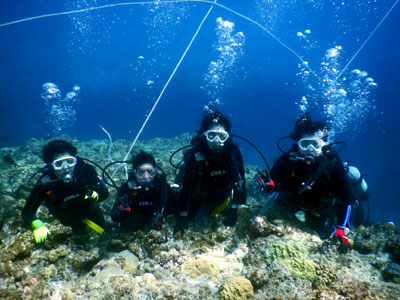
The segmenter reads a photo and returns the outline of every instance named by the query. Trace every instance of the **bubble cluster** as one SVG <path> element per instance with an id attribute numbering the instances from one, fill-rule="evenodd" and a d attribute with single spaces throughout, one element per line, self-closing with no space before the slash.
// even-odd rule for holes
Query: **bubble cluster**
<path id="1" fill-rule="evenodd" d="M 189 5 L 185 3 L 175 4 L 177 3 L 164 3 L 163 1 L 159 1 L 155 4 L 150 6 L 146 6 L 148 14 L 147 15 L 143 22 L 147 28 L 147 40 L 146 40 L 149 50 L 155 53 L 162 55 L 166 51 L 163 51 L 166 45 L 170 44 L 176 36 L 176 28 L 181 25 L 183 20 L 188 17 Z"/>
<path id="2" fill-rule="evenodd" d="M 204 76 L 204 85 L 202 87 L 206 92 L 211 100 L 204 108 L 206 110 L 211 110 L 216 106 L 220 105 L 221 103 L 220 97 L 221 91 L 227 87 L 232 76 L 236 73 L 235 66 L 237 62 L 244 52 L 243 50 L 245 39 L 243 32 L 238 32 L 234 33 L 234 23 L 223 19 L 220 17 L 216 19 L 217 26 L 216 29 L 217 39 L 213 46 L 214 51 L 218 53 L 217 59 L 210 62 L 207 72 Z"/>
<path id="3" fill-rule="evenodd" d="M 42 91 L 41 96 L 44 101 L 45 99 L 46 104 L 51 102 L 55 102 L 60 100 L 61 98 L 61 92 L 59 88 L 56 84 L 52 83 L 44 83 L 42 87 Z"/>
<path id="4" fill-rule="evenodd" d="M 76 14 L 70 14 L 69 17 L 72 29 L 69 32 L 69 41 L 67 45 L 68 51 L 74 55 L 87 55 L 95 52 L 100 44 L 108 44 L 110 39 L 110 27 L 104 26 L 99 27 L 100 22 L 104 25 L 105 19 L 101 11 L 87 11 Z M 102 0 L 69 0 L 64 3 L 66 10 L 79 10 L 106 4 L 106 1 Z M 110 19 L 109 14 L 106 18 Z M 119 17 L 114 15 L 115 19 Z"/>
<path id="5" fill-rule="evenodd" d="M 390 0 L 362 0 L 344 1 L 330 0 L 326 2 L 326 9 L 332 12 L 331 16 L 333 19 L 332 25 L 335 31 L 336 38 L 346 43 L 344 45 L 346 49 L 351 50 L 354 45 L 359 46 L 360 41 L 362 41 L 366 38 L 368 34 L 373 28 L 371 28 L 372 24 L 376 24 L 388 10 L 388 9 L 394 2 Z M 357 43 L 354 40 L 347 38 L 351 36 L 358 36 Z M 358 20 L 355 23 L 354 20 Z"/>
<path id="6" fill-rule="evenodd" d="M 300 31 L 296 33 L 297 38 L 302 49 L 307 51 L 311 49 L 315 48 L 318 46 L 318 42 L 313 36 L 310 29 L 307 29 L 302 32 Z"/>
<path id="7" fill-rule="evenodd" d="M 314 19 L 315 14 L 323 10 L 325 5 L 324 1 L 320 0 L 305 0 L 301 1 L 285 0 L 255 0 L 255 4 L 257 9 L 259 20 L 269 31 L 277 32 L 280 31 L 280 33 L 284 32 L 283 26 L 286 30 L 288 25 L 298 21 L 304 23 L 309 23 L 311 19 Z"/>
<path id="8" fill-rule="evenodd" d="M 69 128 L 76 122 L 76 111 L 74 107 L 79 101 L 78 97 L 80 92 L 80 86 L 74 86 L 71 91 L 67 93 L 63 99 L 61 91 L 57 85 L 53 83 L 45 83 L 42 87 L 41 97 L 43 100 L 46 108 L 45 113 L 46 122 L 50 127 L 53 134 L 57 135 Z"/>
<path id="9" fill-rule="evenodd" d="M 143 22 L 146 28 L 146 32 L 144 41 L 146 49 L 145 54 L 137 56 L 137 61 L 131 64 L 133 89 L 136 97 L 143 100 L 147 103 L 155 97 L 158 91 L 157 87 L 164 82 L 159 80 L 165 69 L 170 73 L 170 66 L 171 58 L 167 54 L 172 52 L 167 50 L 168 47 L 171 47 L 179 36 L 179 29 L 185 19 L 190 18 L 190 10 L 192 6 L 186 3 L 168 3 L 158 0 L 156 4 L 143 6 L 146 12 Z M 172 59 L 177 60 L 176 55 Z"/>
<path id="10" fill-rule="evenodd" d="M 342 69 L 342 65 L 340 61 L 342 49 L 340 45 L 327 50 L 321 64 L 318 79 L 310 75 L 304 64 L 299 65 L 300 69 L 299 76 L 301 76 L 308 90 L 308 95 L 302 97 L 301 101 L 296 103 L 300 112 L 303 113 L 310 110 L 319 109 L 323 116 L 327 121 L 335 133 L 339 133 L 351 130 L 354 132 L 358 130 L 369 114 L 375 108 L 372 96 L 372 92 L 377 85 L 374 81 L 372 77 L 368 77 L 368 73 L 357 69 L 344 73 L 338 80 L 338 77 Z"/>

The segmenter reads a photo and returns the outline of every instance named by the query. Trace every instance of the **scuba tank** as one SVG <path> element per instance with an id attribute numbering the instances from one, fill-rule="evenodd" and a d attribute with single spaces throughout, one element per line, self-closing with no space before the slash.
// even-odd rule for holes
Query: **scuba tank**
<path id="1" fill-rule="evenodd" d="M 353 166 L 347 166 L 347 176 L 350 184 L 356 195 L 358 196 L 359 200 L 367 200 L 369 197 L 369 188 L 363 176 L 357 168 Z"/>

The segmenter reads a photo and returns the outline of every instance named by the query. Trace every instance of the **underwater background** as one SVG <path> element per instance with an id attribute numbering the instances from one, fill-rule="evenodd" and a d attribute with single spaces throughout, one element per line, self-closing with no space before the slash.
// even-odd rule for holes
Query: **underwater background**
<path id="1" fill-rule="evenodd" d="M 260 148 L 270 163 L 279 153 L 274 142 L 293 131 L 295 121 L 303 112 L 311 110 L 314 118 L 326 120 L 332 128 L 333 140 L 347 143 L 340 156 L 360 169 L 371 189 L 371 220 L 400 224 L 400 156 L 400 126 L 398 121 L 400 89 L 400 6 L 394 0 L 322 1 L 268 1 L 264 0 L 234 1 L 219 0 L 219 4 L 229 7 L 214 6 L 166 89 L 139 139 L 145 140 L 157 137 L 172 138 L 187 132 L 195 134 L 204 110 L 217 108 L 231 117 L 233 132 L 250 140 Z M 102 125 L 114 139 L 133 140 L 137 134 L 211 5 L 209 1 L 160 1 L 147 4 L 116 6 L 55 16 L 50 16 L 0 27 L 0 102 L 0 147 L 18 146 L 31 138 L 55 137 L 65 133 L 82 141 L 108 138 L 98 125 Z M 22 4 L 9 0 L 2 0 L 0 6 L 0 24 L 36 16 L 115 4 L 119 1 L 76 0 L 72 1 L 28 0 Z M 255 150 L 238 140 L 247 165 L 256 161 L 262 167 L 262 162 Z M 55 83 L 54 89 L 42 88 L 45 83 Z M 283 146 L 290 147 L 290 142 L 286 141 Z"/>

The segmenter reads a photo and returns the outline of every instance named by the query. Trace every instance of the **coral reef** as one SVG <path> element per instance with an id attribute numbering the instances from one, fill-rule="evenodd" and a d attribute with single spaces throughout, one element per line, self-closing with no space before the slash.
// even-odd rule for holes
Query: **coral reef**
<path id="1" fill-rule="evenodd" d="M 245 300 L 254 296 L 253 288 L 251 282 L 247 279 L 243 277 L 234 277 L 226 280 L 222 285 L 219 290 L 219 300 Z"/>
<path id="2" fill-rule="evenodd" d="M 247 188 L 249 196 L 248 205 L 239 208 L 238 221 L 235 227 L 224 226 L 220 216 L 190 226 L 183 236 L 173 236 L 172 231 L 176 221 L 173 217 L 168 217 L 161 231 L 150 230 L 127 233 L 109 230 L 101 236 L 90 230 L 78 235 L 72 233 L 71 228 L 62 225 L 50 215 L 43 205 L 36 213 L 51 231 L 51 237 L 41 245 L 35 245 L 31 229 L 22 222 L 20 214 L 34 182 L 44 165 L 40 157 L 42 148 L 48 141 L 32 139 L 18 147 L 0 149 L 0 225 L 0 299 L 65 299 L 120 299 L 124 300 L 143 299 L 258 299 L 340 299 L 400 299 L 400 229 L 390 224 L 376 224 L 356 228 L 348 235 L 354 242 L 354 248 L 346 252 L 332 239 L 322 240 L 295 217 L 286 216 L 286 212 L 272 206 L 268 197 L 261 193 L 256 182 L 257 165 L 246 165 Z M 135 154 L 140 149 L 153 153 L 170 183 L 174 181 L 175 171 L 168 163 L 169 157 L 174 150 L 189 143 L 191 136 L 186 134 L 172 139 L 155 139 L 138 143 L 133 150 Z M 75 145 L 81 157 L 89 158 L 102 166 L 108 165 L 108 142 L 97 140 L 81 142 L 68 136 L 61 136 Z M 113 145 L 112 158 L 117 161 L 123 158 L 130 145 L 130 141 L 118 140 Z M 110 188 L 110 199 L 100 204 L 107 221 L 111 225 L 109 214 L 116 192 Z M 120 185 L 125 177 L 122 169 L 116 173 L 115 182 Z M 117 167 L 112 165 L 107 171 L 111 174 Z M 174 159 L 179 162 L 181 152 Z"/>
<path id="3" fill-rule="evenodd" d="M 291 272 L 299 276 L 300 277 L 308 279 L 312 281 L 316 278 L 316 264 L 312 261 L 307 258 L 307 251 L 304 245 L 298 242 L 288 241 L 277 241 L 271 245 L 270 244 L 266 250 L 266 260 L 269 262 L 276 263 L 280 264 L 286 268 Z"/>

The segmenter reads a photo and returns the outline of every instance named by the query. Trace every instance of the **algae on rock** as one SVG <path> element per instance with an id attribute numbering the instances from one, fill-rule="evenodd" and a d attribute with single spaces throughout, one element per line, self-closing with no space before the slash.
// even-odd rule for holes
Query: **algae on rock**
<path id="1" fill-rule="evenodd" d="M 266 255 L 267 261 L 274 262 L 282 265 L 288 269 L 291 272 L 301 277 L 306 279 L 313 280 L 316 278 L 316 264 L 311 260 L 307 259 L 307 251 L 304 245 L 297 242 L 291 241 L 286 242 L 284 241 L 278 241 L 269 246 L 266 251 Z"/>

